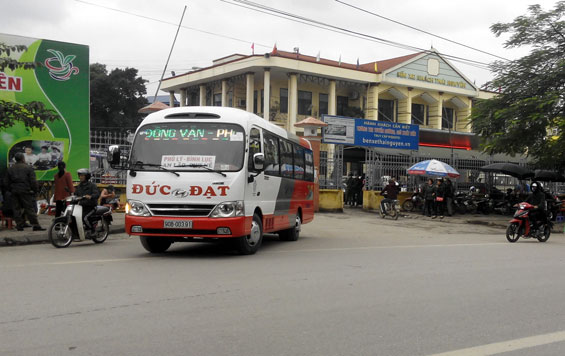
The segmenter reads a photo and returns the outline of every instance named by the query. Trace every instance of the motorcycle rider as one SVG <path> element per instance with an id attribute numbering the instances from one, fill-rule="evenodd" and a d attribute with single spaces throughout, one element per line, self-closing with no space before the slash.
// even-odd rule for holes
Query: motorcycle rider
<path id="1" fill-rule="evenodd" d="M 90 182 L 91 174 L 89 170 L 85 168 L 82 168 L 77 171 L 80 181 L 75 190 L 75 195 L 80 197 L 84 197 L 79 203 L 83 209 L 83 221 L 88 228 L 93 228 L 88 221 L 88 218 L 97 206 L 98 199 L 100 195 L 100 192 L 96 184 L 92 182 Z"/>
<path id="2" fill-rule="evenodd" d="M 532 223 L 532 228 L 536 229 L 540 226 L 539 223 L 543 225 L 547 222 L 546 215 L 546 205 L 545 194 L 541 185 L 539 182 L 535 181 L 530 186 L 531 193 L 527 199 L 526 202 L 534 206 L 534 209 L 530 213 L 530 220 Z"/>
<path id="3" fill-rule="evenodd" d="M 380 205 L 382 214 L 384 215 L 386 214 L 386 210 L 385 205 L 387 203 L 392 204 L 397 198 L 399 189 L 397 184 L 394 179 L 390 179 L 387 186 L 381 191 L 380 195 L 385 196 L 382 200 Z"/>

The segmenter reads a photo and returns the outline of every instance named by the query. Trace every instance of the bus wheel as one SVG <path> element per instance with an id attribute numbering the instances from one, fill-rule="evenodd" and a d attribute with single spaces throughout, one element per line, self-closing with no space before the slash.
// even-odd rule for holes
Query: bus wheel
<path id="1" fill-rule="evenodd" d="M 285 230 L 279 232 L 279 238 L 284 241 L 294 241 L 298 240 L 301 229 L 301 219 L 299 214 L 297 214 L 295 220 L 295 224 L 292 228 Z"/>
<path id="2" fill-rule="evenodd" d="M 240 254 L 244 255 L 248 255 L 255 254 L 260 246 L 262 242 L 263 236 L 263 228 L 261 219 L 258 214 L 254 214 L 252 222 L 251 231 L 249 235 L 243 236 L 237 239 L 237 249 Z"/>
<path id="3" fill-rule="evenodd" d="M 155 253 L 163 253 L 169 248 L 172 243 L 170 239 L 164 237 L 146 236 L 140 236 L 140 241 L 143 246 L 148 252 Z"/>

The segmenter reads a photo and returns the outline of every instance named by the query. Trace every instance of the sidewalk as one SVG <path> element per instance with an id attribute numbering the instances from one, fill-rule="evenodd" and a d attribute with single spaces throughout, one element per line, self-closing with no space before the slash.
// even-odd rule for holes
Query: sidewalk
<path id="1" fill-rule="evenodd" d="M 25 231 L 16 231 L 15 226 L 11 229 L 7 229 L 5 226 L 0 227 L 0 247 L 16 245 L 23 245 L 35 243 L 44 243 L 49 241 L 47 231 L 49 228 L 54 217 L 46 214 L 39 214 L 38 218 L 40 225 L 47 230 L 46 231 L 32 231 L 31 227 L 23 229 Z M 125 213 L 118 213 L 114 212 L 112 215 L 114 220 L 110 226 L 110 234 L 117 234 L 125 232 Z"/>

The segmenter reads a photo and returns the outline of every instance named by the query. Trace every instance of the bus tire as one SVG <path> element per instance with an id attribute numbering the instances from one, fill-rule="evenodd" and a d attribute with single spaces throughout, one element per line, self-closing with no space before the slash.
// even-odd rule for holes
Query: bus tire
<path id="1" fill-rule="evenodd" d="M 153 253 L 163 253 L 171 246 L 172 242 L 170 239 L 164 237 L 148 236 L 140 236 L 140 241 L 143 246 L 148 252 Z"/>
<path id="2" fill-rule="evenodd" d="M 280 240 L 287 241 L 296 241 L 298 240 L 301 229 L 302 222 L 299 214 L 297 214 L 295 218 L 295 222 L 294 227 L 279 232 L 279 236 Z"/>
<path id="3" fill-rule="evenodd" d="M 252 222 L 251 230 L 249 235 L 242 236 L 237 239 L 236 242 L 237 251 L 242 255 L 248 255 L 255 254 L 259 248 L 262 242 L 263 236 L 263 228 L 261 219 L 258 214 L 254 214 Z"/>

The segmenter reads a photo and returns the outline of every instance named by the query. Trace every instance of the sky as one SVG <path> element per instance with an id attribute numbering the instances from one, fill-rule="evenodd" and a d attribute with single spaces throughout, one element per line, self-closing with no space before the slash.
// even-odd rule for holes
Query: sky
<path id="1" fill-rule="evenodd" d="M 166 63 L 184 7 L 186 12 L 164 76 L 185 73 L 196 67 L 211 66 L 212 60 L 236 53 L 251 54 L 253 43 L 255 54 L 270 52 L 275 44 L 279 50 L 293 51 L 296 46 L 302 54 L 321 57 L 351 63 L 364 63 L 411 54 L 416 51 L 354 37 L 310 26 L 238 6 L 236 0 L 163 0 L 159 1 L 139 0 L 1 0 L 4 15 L 0 23 L 0 33 L 89 45 L 90 51 L 90 63 L 103 63 L 108 69 L 132 67 L 139 70 L 139 75 L 147 80 L 147 96 L 154 96 Z M 512 22 L 516 17 L 528 14 L 528 5 L 540 4 L 545 11 L 555 8 L 556 0 L 433 0 L 429 1 L 413 0 L 340 0 L 346 3 L 438 36 L 429 35 L 353 8 L 335 0 L 254 0 L 257 3 L 332 25 L 405 45 L 426 49 L 434 48 L 441 53 L 489 64 L 498 58 L 515 59 L 529 53 L 527 48 L 509 49 L 503 47 L 508 35 L 497 38 L 490 30 L 491 24 Z M 494 77 L 488 70 L 452 60 L 452 64 L 479 87 Z M 444 40 L 439 36 L 488 53 L 484 53 Z M 160 90 L 159 95 L 167 95 Z"/>

